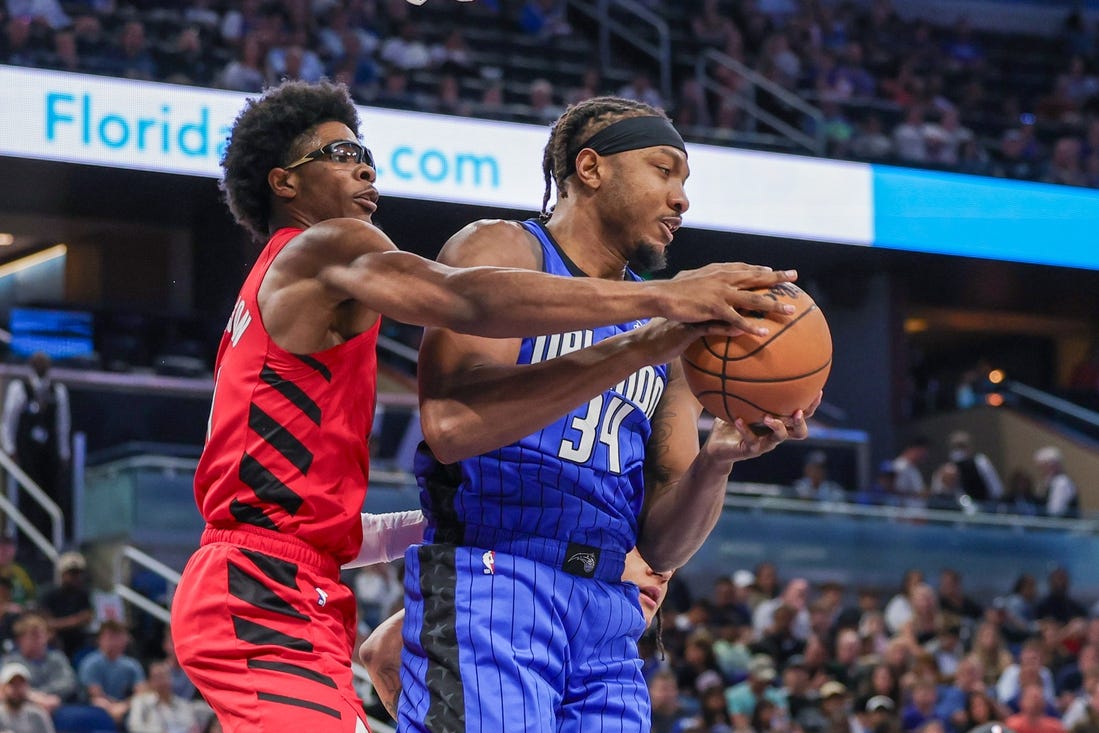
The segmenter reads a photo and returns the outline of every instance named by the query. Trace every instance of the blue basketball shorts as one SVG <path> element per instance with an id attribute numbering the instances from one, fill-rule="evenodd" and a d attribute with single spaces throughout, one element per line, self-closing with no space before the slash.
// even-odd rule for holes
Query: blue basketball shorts
<path id="1" fill-rule="evenodd" d="M 404 628 L 398 730 L 437 733 L 528 731 L 551 733 L 649 733 L 650 703 L 635 643 L 645 629 L 636 585 L 579 577 L 524 557 L 469 547 L 422 545 L 411 547 L 406 555 Z"/>

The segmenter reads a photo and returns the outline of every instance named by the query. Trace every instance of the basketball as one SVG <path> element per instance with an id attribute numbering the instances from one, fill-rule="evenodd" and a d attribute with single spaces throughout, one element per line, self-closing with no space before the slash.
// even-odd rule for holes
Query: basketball
<path id="1" fill-rule="evenodd" d="M 689 387 L 709 413 L 728 421 L 743 418 L 756 433 L 763 434 L 768 430 L 761 422 L 765 415 L 784 417 L 809 406 L 826 383 L 832 361 L 832 344 L 828 325 L 821 310 L 807 293 L 792 283 L 780 283 L 765 289 L 769 297 L 793 305 L 796 310 L 790 314 L 754 311 L 742 312 L 745 317 L 765 321 L 769 332 L 766 336 L 743 334 L 735 337 L 706 336 L 691 344 L 681 356 Z"/>

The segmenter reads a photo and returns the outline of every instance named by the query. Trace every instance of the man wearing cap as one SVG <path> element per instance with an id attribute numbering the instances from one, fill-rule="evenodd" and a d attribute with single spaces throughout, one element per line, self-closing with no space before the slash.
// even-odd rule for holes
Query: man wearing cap
<path id="1" fill-rule="evenodd" d="M 31 701 L 28 696 L 30 673 L 26 667 L 18 663 L 8 663 L 0 667 L 0 696 L 2 700 L 0 707 L 0 727 L 12 733 L 55 733 L 55 729 L 49 715 L 44 708 Z"/>
<path id="2" fill-rule="evenodd" d="M 1061 450 L 1054 446 L 1046 446 L 1034 452 L 1034 460 L 1039 472 L 1039 476 L 1036 487 L 1038 496 L 1046 499 L 1046 514 L 1053 517 L 1074 516 L 1078 510 L 1078 494 L 1076 485 L 1072 478 L 1067 475 L 1063 463 L 1063 456 Z"/>
<path id="3" fill-rule="evenodd" d="M 38 613 L 25 613 L 14 626 L 16 649 L 3 656 L 3 664 L 15 663 L 23 665 L 31 672 L 28 681 L 30 688 L 28 695 L 30 699 L 51 713 L 63 704 L 74 699 L 78 690 L 75 672 L 68 658 L 61 650 L 49 648 L 49 628 L 46 619 Z"/>
<path id="4" fill-rule="evenodd" d="M 756 705 L 762 699 L 769 700 L 785 712 L 787 708 L 786 695 L 784 691 L 771 685 L 777 674 L 773 659 L 765 654 L 757 654 L 749 660 L 747 680 L 727 688 L 725 694 L 727 706 L 738 728 L 750 727 L 750 721 Z"/>
<path id="5" fill-rule="evenodd" d="M 59 557 L 57 567 L 58 585 L 42 594 L 39 604 L 57 638 L 62 650 L 70 659 L 89 642 L 87 628 L 94 615 L 90 595 L 87 589 L 85 573 L 86 561 L 82 554 L 75 552 L 66 552 Z"/>
<path id="6" fill-rule="evenodd" d="M 828 733 L 842 733 L 859 731 L 860 727 L 856 717 L 850 714 L 848 707 L 848 691 L 846 686 L 839 682 L 830 679 L 820 687 L 821 712 L 828 721 Z"/>
<path id="7" fill-rule="evenodd" d="M 825 502 L 842 502 L 846 500 L 846 495 L 843 487 L 836 482 L 828 478 L 827 456 L 824 451 L 816 450 L 809 453 L 803 467 L 803 475 L 794 481 L 792 487 L 795 498 Z"/>
<path id="8" fill-rule="evenodd" d="M 865 713 L 862 717 L 864 729 L 869 733 L 899 733 L 899 723 L 895 714 L 895 705 L 892 699 L 884 695 L 875 695 L 868 699 L 865 705 Z"/>
<path id="9" fill-rule="evenodd" d="M 949 460 L 957 467 L 962 491 L 975 501 L 982 502 L 999 499 L 1003 494 L 1003 485 L 998 473 L 988 456 L 975 450 L 970 433 L 963 431 L 954 431 L 948 438 Z"/>

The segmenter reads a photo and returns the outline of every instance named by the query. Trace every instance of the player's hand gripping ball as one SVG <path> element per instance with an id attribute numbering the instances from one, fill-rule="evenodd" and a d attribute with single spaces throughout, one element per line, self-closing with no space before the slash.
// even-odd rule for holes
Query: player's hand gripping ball
<path id="1" fill-rule="evenodd" d="M 792 283 L 779 283 L 763 290 L 772 298 L 795 306 L 792 314 L 769 312 L 741 312 L 745 317 L 759 320 L 769 331 L 768 335 L 743 334 L 735 337 L 705 336 L 688 347 L 681 356 L 688 385 L 708 412 L 730 422 L 742 417 L 756 433 L 765 434 L 770 431 L 761 423 L 765 414 L 783 418 L 810 406 L 826 382 L 832 362 L 832 344 L 828 325 L 821 310 L 807 293 Z"/>

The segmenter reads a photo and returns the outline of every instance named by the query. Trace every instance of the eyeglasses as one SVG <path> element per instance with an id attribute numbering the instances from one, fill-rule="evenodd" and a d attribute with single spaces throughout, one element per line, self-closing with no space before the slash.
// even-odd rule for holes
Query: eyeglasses
<path id="1" fill-rule="evenodd" d="M 326 159 L 340 165 L 365 163 L 373 168 L 374 160 L 370 150 L 356 141 L 348 140 L 336 140 L 306 154 L 283 168 L 289 170 L 315 160 Z"/>

